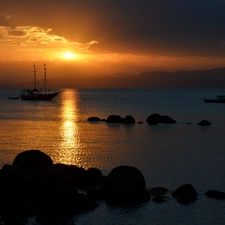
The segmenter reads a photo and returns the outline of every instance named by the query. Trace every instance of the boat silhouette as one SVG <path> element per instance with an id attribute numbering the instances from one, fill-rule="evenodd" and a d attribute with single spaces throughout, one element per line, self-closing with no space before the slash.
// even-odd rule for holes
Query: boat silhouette
<path id="1" fill-rule="evenodd" d="M 20 98 L 23 100 L 51 100 L 55 97 L 62 92 L 47 93 L 47 88 L 46 71 L 46 67 L 44 63 L 44 93 L 42 93 L 38 88 L 37 90 L 36 79 L 36 67 L 34 63 L 33 67 L 34 67 L 33 73 L 34 71 L 34 88 L 32 89 L 26 89 L 22 91 L 22 94 L 20 94 Z"/>

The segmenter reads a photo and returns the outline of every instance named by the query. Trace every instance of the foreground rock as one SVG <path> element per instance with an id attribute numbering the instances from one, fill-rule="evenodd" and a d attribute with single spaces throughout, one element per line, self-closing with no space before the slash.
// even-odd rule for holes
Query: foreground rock
<path id="1" fill-rule="evenodd" d="M 78 167 L 74 165 L 54 164 L 51 158 L 46 154 L 38 150 L 27 150 L 18 154 L 13 161 L 13 165 L 4 165 L 0 172 L 0 212 L 3 217 L 9 215 L 9 212 L 13 214 L 18 214 L 25 217 L 35 216 L 41 220 L 44 215 L 49 215 L 56 212 L 60 214 L 66 214 L 71 215 L 75 213 L 94 209 L 99 206 L 94 199 L 101 199 L 107 201 L 105 203 L 122 206 L 134 206 L 150 200 L 150 193 L 146 188 L 146 184 L 144 176 L 137 168 L 130 166 L 120 166 L 113 169 L 108 176 L 104 177 L 99 169 L 95 168 L 90 168 L 87 170 Z M 80 189 L 87 191 L 82 193 L 79 192 Z M 127 117 L 128 121 L 133 118 Z"/>
<path id="2" fill-rule="evenodd" d="M 120 166 L 113 169 L 106 178 L 103 188 L 104 193 L 105 195 L 105 199 L 108 204 L 119 205 L 129 205 L 131 206 L 139 204 L 148 201 L 150 198 L 150 194 L 146 189 L 146 185 L 144 176 L 142 174 L 137 168 L 129 166 Z"/>
<path id="3" fill-rule="evenodd" d="M 4 217 L 10 214 L 15 215 L 19 215 L 25 217 L 43 215 L 54 212 L 72 214 L 76 212 L 82 212 L 96 208 L 98 205 L 94 200 L 94 199 L 87 195 L 79 192 L 79 188 L 86 189 L 102 182 L 103 177 L 100 170 L 93 168 L 86 170 L 75 166 L 70 166 L 62 164 L 53 164 L 52 159 L 44 153 L 38 150 L 27 150 L 17 155 L 14 160 L 12 165 L 4 165 L 0 172 L 0 216 Z"/>
<path id="4" fill-rule="evenodd" d="M 160 123 L 167 124 L 172 124 L 176 123 L 176 121 L 168 116 L 164 115 L 160 115 L 156 113 L 153 113 L 155 114 L 151 114 L 150 117 L 149 115 L 146 121 L 148 124 L 152 125 L 156 125 Z"/>
<path id="5" fill-rule="evenodd" d="M 29 173 L 32 175 L 33 174 L 40 170 L 46 169 L 48 166 L 52 166 L 53 165 L 53 161 L 52 160 L 48 155 L 44 153 L 39 150 L 26 150 L 26 151 L 19 153 L 15 158 L 13 162 L 13 165 L 24 169 Z"/>
<path id="6" fill-rule="evenodd" d="M 185 184 L 181 186 L 172 193 L 173 197 L 177 198 L 177 201 L 184 204 L 188 204 L 197 200 L 197 193 L 193 186 L 190 184 Z"/>
<path id="7" fill-rule="evenodd" d="M 74 214 L 86 212 L 95 209 L 99 205 L 95 200 L 102 200 L 111 205 L 131 207 L 147 202 L 153 196 L 152 201 L 159 203 L 167 201 L 171 198 L 171 192 L 167 189 L 163 187 L 156 187 L 146 191 L 146 183 L 143 174 L 135 167 L 125 165 L 114 168 L 107 176 L 103 176 L 100 170 L 96 168 L 85 169 L 74 165 L 54 164 L 49 156 L 38 150 L 27 150 L 17 155 L 14 160 L 12 165 L 5 164 L 0 171 L 0 217 L 4 224 L 24 224 L 28 217 L 35 217 L 37 222 L 41 224 L 52 224 L 57 225 L 62 224 L 71 224 Z M 184 184 L 175 190 L 172 195 L 179 203 L 186 204 L 196 201 L 197 197 L 197 193 L 191 184 Z M 221 192 L 216 190 L 210 190 L 205 193 L 206 196 L 217 199 L 225 199 L 225 192 Z M 69 220 L 65 223 L 66 219 Z"/>

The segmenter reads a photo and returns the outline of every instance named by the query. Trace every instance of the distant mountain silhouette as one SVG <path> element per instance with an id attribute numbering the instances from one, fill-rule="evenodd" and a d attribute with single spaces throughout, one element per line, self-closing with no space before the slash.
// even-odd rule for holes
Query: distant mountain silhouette
<path id="1" fill-rule="evenodd" d="M 49 82 L 51 88 L 117 88 L 225 88 L 225 68 L 217 68 L 208 70 L 177 71 L 173 72 L 165 71 L 146 71 L 139 74 L 118 73 L 93 76 L 75 76 L 67 77 L 67 76 L 50 79 Z M 25 88 L 30 87 L 32 81 L 27 79 L 22 83 L 18 83 L 7 80 L 6 82 L 0 80 L 0 87 L 21 87 Z"/>
<path id="2" fill-rule="evenodd" d="M 216 69 L 204 70 L 182 71 L 169 72 L 161 71 L 156 71 L 144 72 L 137 75 L 137 80 L 139 81 L 139 85 L 143 85 L 146 87 L 153 87 L 176 88 L 225 88 L 225 68 L 214 68 Z"/>

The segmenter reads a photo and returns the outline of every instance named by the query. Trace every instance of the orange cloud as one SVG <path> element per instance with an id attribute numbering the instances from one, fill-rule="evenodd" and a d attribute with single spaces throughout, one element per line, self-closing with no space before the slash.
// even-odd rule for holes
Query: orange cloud
<path id="1" fill-rule="evenodd" d="M 97 43 L 97 41 L 92 40 L 86 43 L 82 43 L 71 41 L 61 36 L 52 33 L 53 30 L 50 28 L 45 28 L 33 26 L 18 26 L 14 27 L 8 26 L 0 26 L 0 48 L 5 50 L 4 51 L 7 55 L 7 49 L 10 48 L 14 51 L 14 55 L 18 54 L 22 51 L 30 52 L 43 51 L 41 52 L 47 51 L 49 55 L 51 50 L 52 52 L 57 51 L 61 51 L 70 50 L 74 52 L 78 52 L 80 53 L 84 52 L 88 52 L 90 46 Z"/>

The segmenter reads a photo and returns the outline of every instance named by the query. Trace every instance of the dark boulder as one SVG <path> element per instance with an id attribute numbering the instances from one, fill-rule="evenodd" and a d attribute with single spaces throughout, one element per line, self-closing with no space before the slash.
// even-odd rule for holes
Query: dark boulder
<path id="1" fill-rule="evenodd" d="M 201 121 L 196 125 L 204 126 L 206 126 L 213 125 L 207 120 L 203 120 Z"/>
<path id="2" fill-rule="evenodd" d="M 167 124 L 171 124 L 176 123 L 176 121 L 170 117 L 165 115 L 162 115 L 161 118 L 161 123 Z"/>
<path id="3" fill-rule="evenodd" d="M 215 190 L 210 190 L 208 191 L 204 194 L 208 197 L 209 197 L 222 200 L 225 199 L 225 192 L 223 192 Z"/>
<path id="4" fill-rule="evenodd" d="M 121 116 L 117 115 L 112 115 L 108 116 L 108 117 L 106 121 L 108 123 L 123 123 L 124 121 L 124 120 Z"/>
<path id="5" fill-rule="evenodd" d="M 128 115 L 124 118 L 124 119 L 123 123 L 126 124 L 134 124 L 135 122 L 135 120 L 132 116 Z"/>
<path id="6" fill-rule="evenodd" d="M 176 123 L 176 121 L 170 117 L 165 115 L 160 115 L 156 113 L 153 113 L 155 114 L 151 114 L 150 117 L 149 115 L 146 121 L 148 124 L 152 125 L 156 125 L 160 123 L 167 124 L 171 124 Z"/>
<path id="7" fill-rule="evenodd" d="M 98 117 L 90 117 L 86 120 L 89 121 L 100 121 L 102 120 Z"/>
<path id="8" fill-rule="evenodd" d="M 105 198 L 105 193 L 103 189 L 104 188 L 97 187 L 93 187 L 88 189 L 86 194 L 88 194 L 86 195 L 94 199 L 95 200 L 104 200 Z"/>
<path id="9" fill-rule="evenodd" d="M 71 188 L 76 188 L 85 189 L 94 182 L 93 179 L 85 169 L 81 167 L 77 167 L 76 165 L 55 164 L 53 166 L 49 167 L 48 168 L 45 172 L 41 172 L 35 176 L 35 181 L 39 183 L 45 182 L 47 182 L 46 185 L 50 187 L 54 187 Z M 46 181 L 45 180 L 41 179 L 46 179 Z"/>
<path id="10" fill-rule="evenodd" d="M 101 183 L 103 178 L 102 174 L 100 170 L 96 168 L 90 168 L 87 170 L 81 167 L 77 167 L 76 165 L 56 164 L 52 165 L 54 166 L 49 167 L 44 171 L 40 171 L 38 174 L 37 172 L 33 178 L 36 187 L 44 184 L 50 188 L 56 187 L 65 188 L 72 188 L 87 189 Z"/>
<path id="11" fill-rule="evenodd" d="M 44 153 L 39 150 L 27 150 L 18 154 L 15 158 L 13 162 L 13 165 L 24 169 L 31 174 L 33 174 L 42 169 L 44 169 L 49 166 L 51 166 L 53 165 L 53 161 L 52 160 L 48 155 Z"/>
<path id="12" fill-rule="evenodd" d="M 52 212 L 56 212 L 60 213 L 65 212 L 71 213 L 75 211 L 84 212 L 84 211 L 96 208 L 98 205 L 94 200 L 94 199 L 89 196 L 85 194 L 78 193 L 77 189 L 70 188 L 66 188 L 60 189 L 56 187 L 51 188 L 53 189 L 47 189 L 47 187 L 44 193 L 44 191 L 40 192 L 36 192 L 34 196 L 33 197 L 33 203 L 32 201 L 34 211 L 35 211 L 36 216 L 38 214 L 43 214 Z"/>
<path id="13" fill-rule="evenodd" d="M 146 121 L 148 123 L 152 125 L 155 125 L 160 123 L 161 121 L 161 115 L 160 115 L 156 113 L 153 113 L 155 114 L 151 114 L 150 117 L 149 115 Z"/>
<path id="14" fill-rule="evenodd" d="M 101 170 L 100 170 L 96 168 L 89 168 L 86 173 L 87 174 L 87 178 L 88 182 L 90 185 L 91 186 L 95 186 L 97 184 L 101 184 L 103 180 L 103 176 Z"/>
<path id="15" fill-rule="evenodd" d="M 30 188 L 30 181 L 31 179 L 29 173 L 24 169 L 16 166 L 5 164 L 0 172 L 0 181 L 1 183 L 0 190 L 9 191 L 17 191 L 15 192 L 21 191 L 25 191 Z"/>
<path id="16" fill-rule="evenodd" d="M 150 195 L 148 191 L 146 190 L 146 186 L 145 179 L 143 175 L 137 168 L 129 166 L 120 166 L 113 169 L 106 178 L 103 188 L 104 188 L 105 195 L 105 199 L 108 204 L 119 205 L 136 205 L 149 200 L 150 199 Z"/>
<path id="17" fill-rule="evenodd" d="M 185 184 L 181 186 L 172 193 L 173 197 L 177 198 L 177 201 L 184 204 L 188 204 L 197 200 L 197 193 L 193 186 L 190 184 Z"/>

